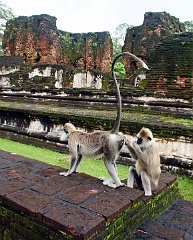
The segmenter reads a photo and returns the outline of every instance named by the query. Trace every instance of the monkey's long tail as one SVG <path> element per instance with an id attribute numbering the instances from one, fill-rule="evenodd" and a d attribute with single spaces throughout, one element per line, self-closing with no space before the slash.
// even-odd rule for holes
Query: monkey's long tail
<path id="1" fill-rule="evenodd" d="M 127 55 L 133 58 L 134 60 L 139 62 L 142 66 L 144 68 L 148 70 L 149 70 L 148 66 L 140 59 L 133 54 L 129 52 L 124 52 L 119 54 L 114 58 L 114 59 L 112 63 L 112 68 L 111 66 L 112 72 L 112 77 L 114 81 L 116 89 L 117 95 L 117 105 L 118 103 L 117 110 L 117 114 L 114 126 L 111 131 L 111 133 L 115 133 L 119 131 L 121 117 L 122 107 L 122 103 L 121 98 L 120 91 L 116 77 L 114 71 L 114 67 L 116 62 L 118 58 L 122 56 Z"/>

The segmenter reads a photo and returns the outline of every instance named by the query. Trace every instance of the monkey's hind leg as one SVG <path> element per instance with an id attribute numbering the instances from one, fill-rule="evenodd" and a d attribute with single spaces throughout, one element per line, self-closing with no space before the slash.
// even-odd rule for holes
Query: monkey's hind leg
<path id="1" fill-rule="evenodd" d="M 141 171 L 141 176 L 143 187 L 145 192 L 145 196 L 150 196 L 152 195 L 151 186 L 151 181 L 150 177 L 146 171 L 144 170 Z"/>
<path id="2" fill-rule="evenodd" d="M 109 174 L 110 174 L 110 175 L 112 179 L 113 180 L 107 181 L 109 180 L 105 181 L 106 185 L 110 186 L 108 187 L 116 188 L 121 186 L 125 186 L 125 185 L 123 182 L 122 184 L 118 176 L 116 165 L 117 164 L 108 159 L 104 159 L 104 162 Z"/>
<path id="3" fill-rule="evenodd" d="M 133 188 L 134 182 L 134 173 L 135 169 L 132 165 L 131 167 L 130 165 L 128 173 L 127 186 L 131 188 Z"/>

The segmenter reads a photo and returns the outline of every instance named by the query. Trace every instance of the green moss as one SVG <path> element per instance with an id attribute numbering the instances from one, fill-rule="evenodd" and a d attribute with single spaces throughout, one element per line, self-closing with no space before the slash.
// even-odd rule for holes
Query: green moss
<path id="1" fill-rule="evenodd" d="M 64 59 L 68 57 L 69 57 L 72 64 L 74 64 L 78 58 L 79 59 L 82 55 L 82 53 L 84 48 L 83 43 L 82 34 L 79 35 L 79 38 L 75 39 L 71 33 L 65 33 L 64 36 L 61 32 L 59 35 L 60 46 L 61 54 Z"/>
<path id="2" fill-rule="evenodd" d="M 142 89 L 145 89 L 147 85 L 147 79 L 145 79 L 143 80 L 138 83 L 138 87 Z"/>

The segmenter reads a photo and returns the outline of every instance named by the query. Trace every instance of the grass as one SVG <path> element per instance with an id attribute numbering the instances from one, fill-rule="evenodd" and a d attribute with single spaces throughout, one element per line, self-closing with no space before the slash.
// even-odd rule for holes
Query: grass
<path id="1" fill-rule="evenodd" d="M 188 178 L 184 176 L 177 176 L 178 184 L 179 189 L 181 194 L 184 198 L 186 200 L 193 201 L 193 190 L 192 192 L 193 186 L 193 180 L 191 180 Z"/>
<path id="2" fill-rule="evenodd" d="M 182 124 L 186 126 L 193 126 L 192 119 L 182 118 L 177 118 L 169 116 L 160 116 L 160 118 L 162 121 L 171 123 L 176 124 Z"/>
<path id="3" fill-rule="evenodd" d="M 41 161 L 46 163 L 65 168 L 69 168 L 69 163 L 70 157 L 68 154 L 64 154 L 53 151 L 43 148 L 25 144 L 5 139 L 0 138 L 0 149 L 9 152 L 17 154 L 22 156 Z M 95 177 L 102 177 L 100 176 L 110 177 L 106 169 L 102 160 L 84 159 L 81 164 L 79 171 Z M 178 185 L 180 193 L 185 200 L 193 201 L 193 181 L 186 177 L 177 176 L 178 181 Z M 120 179 L 126 179 L 128 172 L 128 167 L 118 164 L 118 170 Z"/>
<path id="4" fill-rule="evenodd" d="M 31 145 L 24 144 L 6 139 L 0 138 L 0 150 L 2 150 L 16 154 L 33 159 L 41 161 L 46 163 L 65 168 L 69 168 L 70 160 L 70 155 L 66 154 L 59 153 L 45 148 L 38 147 Z M 79 172 L 82 172 L 95 177 L 100 177 L 102 176 L 109 177 L 109 175 L 104 164 L 102 160 L 88 159 L 84 158 L 79 169 Z M 122 165 L 118 164 L 118 170 L 120 179 L 126 179 L 127 177 L 128 172 L 128 168 Z"/>

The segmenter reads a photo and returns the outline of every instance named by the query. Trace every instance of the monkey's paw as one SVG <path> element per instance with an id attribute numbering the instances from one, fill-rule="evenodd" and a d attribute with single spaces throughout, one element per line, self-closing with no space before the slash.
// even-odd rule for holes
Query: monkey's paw
<path id="1" fill-rule="evenodd" d="M 103 183 L 103 184 L 108 186 L 113 187 L 115 188 L 116 186 L 115 182 L 111 179 L 104 177 L 99 177 L 99 181 L 100 179 Z"/>
<path id="2" fill-rule="evenodd" d="M 68 176 L 70 174 L 67 172 L 60 172 L 59 175 L 64 176 Z"/>
<path id="3" fill-rule="evenodd" d="M 99 180 L 103 181 L 103 184 L 110 187 L 115 188 L 121 187 L 122 186 L 126 186 L 126 184 L 124 183 L 122 183 L 118 186 L 113 179 L 111 179 L 104 177 L 99 177 Z"/>
<path id="4" fill-rule="evenodd" d="M 146 197 L 151 196 L 152 196 L 152 193 L 150 192 L 147 193 L 146 191 L 145 195 Z"/>

